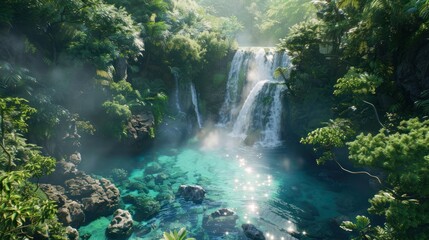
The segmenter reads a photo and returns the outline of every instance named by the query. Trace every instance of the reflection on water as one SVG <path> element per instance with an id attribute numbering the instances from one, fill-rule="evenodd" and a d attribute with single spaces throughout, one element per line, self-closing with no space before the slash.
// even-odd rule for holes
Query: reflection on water
<path id="1" fill-rule="evenodd" d="M 234 147 L 230 139 L 212 133 L 206 135 L 211 139 L 202 139 L 189 146 L 179 149 L 170 149 L 160 150 L 145 158 L 143 167 L 132 170 L 129 180 L 135 182 L 142 181 L 150 190 L 146 193 L 137 192 L 121 185 L 121 196 L 144 194 L 160 200 L 162 206 L 159 214 L 154 218 L 141 223 L 131 239 L 159 239 L 164 231 L 185 227 L 191 232 L 190 236 L 200 239 L 246 239 L 241 230 L 241 223 L 252 223 L 265 233 L 266 239 L 295 239 L 291 234 L 302 237 L 309 236 L 320 239 L 343 239 L 342 233 L 338 226 L 339 222 L 364 211 L 367 207 L 368 193 L 364 193 L 356 188 L 351 176 L 338 176 L 329 172 L 325 174 L 320 171 L 302 167 L 303 159 L 286 150 L 266 151 L 245 147 Z M 198 184 L 207 190 L 206 198 L 200 206 L 179 198 L 173 199 L 165 199 L 158 197 L 167 194 L 174 194 L 181 184 Z M 213 225 L 207 224 L 207 216 L 221 208 L 232 209 L 238 217 L 237 221 L 217 222 Z M 93 222 L 95 227 L 85 227 L 84 232 L 105 231 Z M 151 181 L 162 174 L 169 177 L 153 185 Z M 151 174 L 147 169 L 153 168 L 154 164 L 160 165 L 160 171 Z"/>

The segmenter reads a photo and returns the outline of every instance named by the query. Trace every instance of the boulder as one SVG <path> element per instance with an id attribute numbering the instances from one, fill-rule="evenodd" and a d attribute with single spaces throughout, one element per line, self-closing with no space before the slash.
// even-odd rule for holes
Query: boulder
<path id="1" fill-rule="evenodd" d="M 161 172 L 162 171 L 162 167 L 159 163 L 155 162 L 153 162 L 153 163 L 149 165 L 146 167 L 144 172 L 146 176 L 147 175 L 156 174 Z"/>
<path id="2" fill-rule="evenodd" d="M 65 195 L 65 191 L 63 187 L 55 185 L 47 184 L 41 184 L 40 189 L 45 192 L 45 193 L 49 199 L 56 202 L 58 206 L 58 210 L 57 214 L 59 222 L 60 222 L 67 226 L 78 227 L 85 221 L 85 215 L 83 211 L 83 205 L 75 201 L 71 200 Z"/>
<path id="3" fill-rule="evenodd" d="M 177 195 L 181 196 L 182 197 L 187 201 L 191 201 L 196 204 L 201 204 L 205 197 L 205 195 L 206 191 L 200 186 L 196 185 L 181 185 L 178 190 Z"/>
<path id="4" fill-rule="evenodd" d="M 72 164 L 77 165 L 81 162 L 82 158 L 81 160 L 81 154 L 79 152 L 75 152 L 69 156 L 69 162 L 74 163 Z"/>
<path id="5" fill-rule="evenodd" d="M 133 220 L 131 215 L 129 211 L 120 209 L 119 209 L 115 211 L 114 216 L 111 222 L 107 228 L 106 231 L 106 236 L 110 239 L 125 239 L 129 237 L 132 233 L 133 229 Z"/>
<path id="6" fill-rule="evenodd" d="M 69 226 L 66 229 L 66 233 L 68 240 L 79 240 L 79 234 L 78 230 Z"/>
<path id="7" fill-rule="evenodd" d="M 39 184 L 40 189 L 45 193 L 50 200 L 54 201 L 58 204 L 62 206 L 67 200 L 68 199 L 66 195 L 65 194 L 65 189 L 62 187 L 58 185 L 46 184 Z"/>
<path id="8" fill-rule="evenodd" d="M 129 203 L 133 205 L 130 208 L 133 213 L 134 218 L 138 221 L 148 220 L 149 219 L 153 217 L 160 212 L 160 203 L 152 198 L 148 196 L 142 195 L 137 196 L 127 195 L 128 196 L 124 196 L 123 200 L 125 203 Z"/>
<path id="9" fill-rule="evenodd" d="M 263 232 L 258 229 L 252 224 L 243 224 L 242 227 L 244 233 L 247 238 L 253 240 L 265 240 L 265 236 L 264 236 Z"/>
<path id="10" fill-rule="evenodd" d="M 63 160 L 62 160 L 57 163 L 55 173 L 56 171 L 56 175 L 62 176 L 61 177 L 64 182 L 64 179 L 69 179 L 74 177 L 77 176 L 79 171 L 77 169 L 75 164 L 74 163 Z"/>
<path id="11" fill-rule="evenodd" d="M 207 216 L 208 215 L 204 216 L 203 221 L 203 226 L 204 230 L 212 235 L 222 235 L 226 232 L 238 232 L 238 229 L 236 227 L 236 223 L 238 219 L 238 216 L 232 211 L 228 209 L 223 208 L 216 211 Z"/>
<path id="12" fill-rule="evenodd" d="M 131 138 L 135 140 L 143 139 L 150 135 L 150 130 L 155 124 L 155 119 L 152 113 L 150 112 L 144 112 L 146 113 L 141 113 L 136 115 L 132 115 L 127 125 L 127 129 L 128 135 Z"/>
<path id="13" fill-rule="evenodd" d="M 128 172 L 124 169 L 118 168 L 116 168 L 111 171 L 111 178 L 116 182 L 121 182 L 128 179 Z"/>
<path id="14" fill-rule="evenodd" d="M 135 190 L 139 192 L 145 193 L 149 193 L 149 190 L 144 183 L 136 181 L 130 181 L 126 186 L 127 189 L 131 191 L 135 191 Z"/>
<path id="15" fill-rule="evenodd" d="M 65 184 L 66 195 L 74 200 L 80 201 L 83 205 L 84 211 L 86 215 L 89 219 L 96 217 L 109 215 L 118 207 L 120 199 L 120 193 L 118 189 L 108 180 L 103 178 L 99 180 L 93 178 L 87 175 L 83 175 L 66 181 Z"/>
<path id="16" fill-rule="evenodd" d="M 67 200 L 67 201 L 64 205 L 59 207 L 57 214 L 58 218 L 59 221 L 65 225 L 69 225 L 75 227 L 79 227 L 85 220 L 85 215 L 83 211 L 83 205 L 75 201 L 69 200 Z"/>

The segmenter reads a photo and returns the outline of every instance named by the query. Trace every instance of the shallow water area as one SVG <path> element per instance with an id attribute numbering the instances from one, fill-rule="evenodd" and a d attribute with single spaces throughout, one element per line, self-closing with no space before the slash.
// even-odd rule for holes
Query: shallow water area
<path id="1" fill-rule="evenodd" d="M 146 187 L 146 192 L 130 189 L 125 183 L 115 182 L 121 190 L 121 196 L 131 195 L 135 196 L 144 195 L 158 200 L 161 204 L 160 212 L 152 218 L 139 223 L 130 239 L 161 239 L 162 232 L 187 227 L 190 236 L 199 239 L 246 239 L 241 229 L 241 223 L 252 223 L 265 233 L 267 239 L 295 239 L 290 233 L 303 237 L 311 235 L 320 239 L 343 239 L 338 224 L 339 220 L 352 219 L 356 214 L 363 213 L 368 206 L 367 200 L 371 191 L 359 185 L 365 185 L 365 181 L 358 177 L 334 172 L 327 172 L 322 168 L 316 168 L 307 160 L 288 148 L 269 149 L 241 146 L 235 139 L 216 131 L 199 138 L 194 138 L 184 147 L 173 149 L 159 149 L 136 162 L 143 167 L 129 170 L 128 182 L 141 183 Z M 207 191 L 203 204 L 194 204 L 174 195 L 181 184 L 200 185 Z M 232 227 L 230 222 L 213 226 L 205 224 L 204 218 L 222 207 L 233 210 L 238 216 L 237 222 Z M 88 233 L 92 234 L 91 239 L 101 239 L 108 224 L 104 219 L 81 228 L 81 235 Z M 121 206 L 126 209 L 132 205 Z"/>

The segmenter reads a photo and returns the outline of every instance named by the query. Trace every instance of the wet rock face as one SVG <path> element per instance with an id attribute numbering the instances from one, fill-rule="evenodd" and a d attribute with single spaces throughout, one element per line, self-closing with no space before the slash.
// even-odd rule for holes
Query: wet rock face
<path id="1" fill-rule="evenodd" d="M 128 123 L 127 127 L 128 135 L 131 138 L 137 140 L 146 138 L 149 134 L 150 133 L 150 129 L 154 126 L 155 122 L 153 114 L 149 112 L 145 112 L 147 113 L 142 113 L 135 115 L 133 115 Z"/>
<path id="2" fill-rule="evenodd" d="M 425 43 L 417 43 L 412 48 L 407 50 L 405 56 L 401 57 L 402 60 L 399 64 L 397 68 L 396 75 L 397 83 L 408 93 L 411 100 L 414 101 L 418 99 L 421 92 L 424 90 L 429 88 L 429 71 L 427 71 L 429 64 L 429 44 Z"/>
<path id="3" fill-rule="evenodd" d="M 265 237 L 263 233 L 252 224 L 243 224 L 242 227 L 243 230 L 245 235 L 248 239 L 255 240 L 265 240 Z"/>
<path id="4" fill-rule="evenodd" d="M 132 234 L 133 228 L 133 220 L 131 215 L 129 211 L 120 209 L 119 209 L 115 211 L 114 216 L 111 222 L 106 230 L 106 234 L 109 239 L 122 239 L 127 238 Z"/>
<path id="5" fill-rule="evenodd" d="M 206 191 L 200 186 L 196 185 L 181 185 L 178 190 L 177 195 L 181 196 L 182 197 L 187 201 L 191 201 L 196 204 L 201 204 L 205 197 L 205 195 Z"/>

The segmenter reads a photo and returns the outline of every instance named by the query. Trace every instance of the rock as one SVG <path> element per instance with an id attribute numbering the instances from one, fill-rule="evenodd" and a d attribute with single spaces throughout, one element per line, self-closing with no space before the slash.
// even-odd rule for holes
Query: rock
<path id="1" fill-rule="evenodd" d="M 235 215 L 235 212 L 231 210 L 223 208 L 224 209 L 220 209 L 214 212 L 210 215 L 213 218 L 217 218 L 222 217 L 231 216 Z"/>
<path id="2" fill-rule="evenodd" d="M 56 170 L 55 172 L 60 175 L 63 179 L 68 179 L 74 177 L 78 174 L 78 171 L 75 164 L 71 162 L 68 162 L 64 160 L 62 160 L 57 163 Z"/>
<path id="3" fill-rule="evenodd" d="M 111 214 L 114 210 L 118 207 L 120 199 L 120 193 L 118 189 L 108 180 L 103 178 L 99 180 L 93 178 L 87 175 L 83 175 L 66 181 L 65 183 L 66 195 L 74 200 L 79 201 L 83 204 L 84 211 L 87 218 L 91 219 L 95 217 L 104 216 Z"/>
<path id="4" fill-rule="evenodd" d="M 155 183 L 159 185 L 162 185 L 164 181 L 168 179 L 169 177 L 169 175 L 164 173 L 162 173 L 158 174 L 155 178 Z"/>
<path id="5" fill-rule="evenodd" d="M 45 184 L 41 184 L 40 187 L 45 193 L 49 199 L 56 202 L 58 206 L 58 210 L 57 215 L 60 222 L 67 226 L 78 227 L 85 221 L 85 215 L 83 211 L 83 205 L 75 201 L 71 200 L 65 195 L 65 191 L 63 187 L 55 185 Z"/>
<path id="6" fill-rule="evenodd" d="M 252 224 L 243 224 L 242 227 L 243 230 L 245 235 L 248 239 L 255 240 L 265 240 L 265 236 L 264 236 L 263 232 L 258 229 Z"/>
<path id="7" fill-rule="evenodd" d="M 159 164 L 155 162 L 151 163 L 153 164 L 148 165 L 145 169 L 144 173 L 147 175 L 156 174 L 161 172 L 162 170 L 162 166 Z"/>
<path id="8" fill-rule="evenodd" d="M 147 220 L 153 217 L 160 212 L 160 203 L 157 201 L 147 196 L 142 195 L 138 196 L 136 196 L 128 195 L 123 198 L 124 202 L 129 203 L 133 205 L 130 209 L 133 211 L 133 215 L 136 220 L 139 221 Z"/>
<path id="9" fill-rule="evenodd" d="M 412 102 L 418 100 L 422 91 L 429 88 L 429 73 L 427 70 L 429 66 L 429 45 L 427 42 L 426 38 L 421 38 L 421 40 L 404 50 L 404 56 L 400 56 L 398 65 L 396 69 L 395 77 L 397 82 L 405 91 Z"/>
<path id="10" fill-rule="evenodd" d="M 131 191 L 135 191 L 136 190 L 140 192 L 147 193 L 149 192 L 149 190 L 143 183 L 135 181 L 133 181 L 131 182 L 125 187 Z"/>
<path id="11" fill-rule="evenodd" d="M 207 216 L 207 215 L 203 217 L 203 227 L 205 231 L 213 235 L 224 235 L 225 232 L 238 232 L 238 229 L 236 227 L 236 223 L 238 219 L 238 216 L 232 211 L 228 209 L 220 209 L 216 211 Z"/>
<path id="12" fill-rule="evenodd" d="M 111 171 L 111 176 L 114 181 L 120 182 L 126 180 L 128 177 L 128 172 L 124 169 L 116 168 Z"/>
<path id="13" fill-rule="evenodd" d="M 84 240 L 89 240 L 90 239 L 92 235 L 88 233 L 87 233 L 83 235 L 82 235 L 81 239 Z"/>
<path id="14" fill-rule="evenodd" d="M 106 230 L 106 234 L 109 239 L 122 239 L 127 238 L 132 234 L 133 228 L 133 220 L 130 213 L 126 210 L 119 209 L 115 211 L 114 216 L 110 224 L 109 225 Z"/>
<path id="15" fill-rule="evenodd" d="M 66 229 L 66 233 L 68 240 L 79 240 L 79 234 L 78 230 L 69 226 Z"/>
<path id="16" fill-rule="evenodd" d="M 69 157 L 69 162 L 74 163 L 72 164 L 77 165 L 81 162 L 82 158 L 81 160 L 81 154 L 78 152 L 76 152 L 72 154 Z"/>
<path id="17" fill-rule="evenodd" d="M 175 197 L 173 193 L 168 191 L 164 192 L 159 193 L 156 197 L 156 200 L 161 202 L 164 201 L 168 202 L 169 203 L 173 202 L 175 199 Z"/>
<path id="18" fill-rule="evenodd" d="M 182 197 L 187 201 L 191 201 L 196 204 L 201 204 L 204 199 L 206 191 L 200 186 L 196 185 L 181 185 L 178 190 L 177 195 L 181 196 Z"/>
<path id="19" fill-rule="evenodd" d="M 58 218 L 59 221 L 65 225 L 69 225 L 75 227 L 79 227 L 85 220 L 85 215 L 83 211 L 83 205 L 75 201 L 69 200 L 67 200 L 67 201 L 63 206 L 59 207 L 57 214 Z"/>
<path id="20" fill-rule="evenodd" d="M 40 189 L 46 194 L 49 199 L 56 202 L 57 204 L 62 205 L 66 202 L 68 198 L 67 197 L 65 194 L 65 189 L 62 187 L 58 185 L 46 184 L 39 184 Z"/>
<path id="21" fill-rule="evenodd" d="M 116 82 L 122 80 L 127 79 L 127 75 L 128 63 L 126 58 L 124 57 L 118 57 L 118 58 L 114 60 L 114 69 L 115 69 L 113 77 Z"/>
<path id="22" fill-rule="evenodd" d="M 141 113 L 136 115 L 132 115 L 127 125 L 127 129 L 128 135 L 131 138 L 135 140 L 143 139 L 148 136 L 150 135 L 150 129 L 154 126 L 155 122 L 153 114 L 149 112 L 144 112 L 146 113 Z"/>

